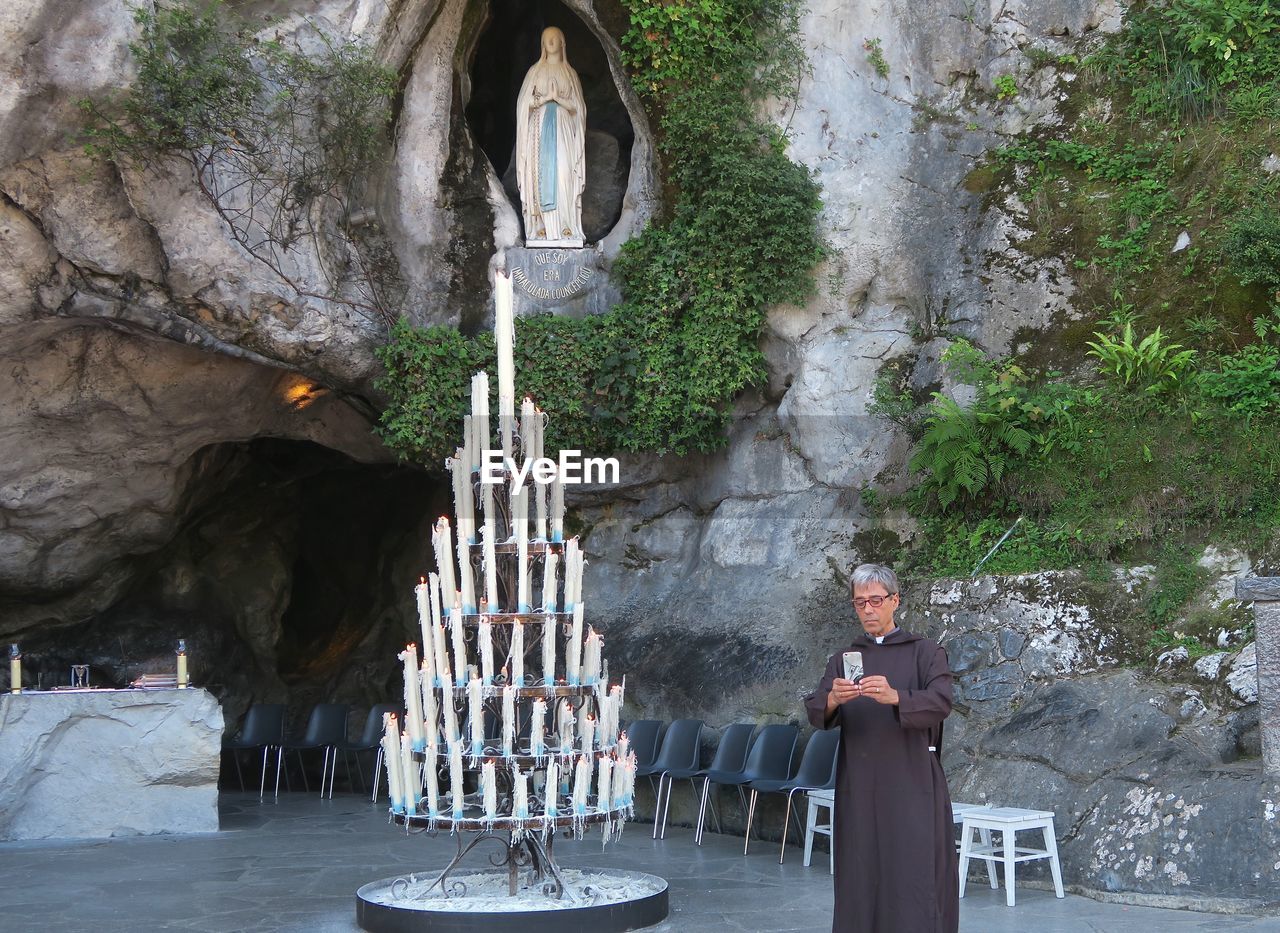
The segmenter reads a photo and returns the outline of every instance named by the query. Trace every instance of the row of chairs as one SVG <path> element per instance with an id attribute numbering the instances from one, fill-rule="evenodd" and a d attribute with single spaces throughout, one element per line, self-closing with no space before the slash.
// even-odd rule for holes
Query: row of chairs
<path id="1" fill-rule="evenodd" d="M 262 749 L 260 797 L 264 796 L 268 757 L 273 750 L 276 755 L 275 794 L 278 798 L 281 772 L 288 781 L 285 754 L 293 751 L 298 757 L 305 789 L 310 789 L 301 753 L 316 750 L 324 752 L 320 795 L 325 796 L 327 781 L 328 795 L 332 799 L 338 758 L 341 753 L 351 783 L 350 756 L 357 757 L 357 775 L 360 774 L 358 757 L 360 753 L 378 751 L 379 760 L 373 773 L 374 793 L 376 797 L 380 763 L 384 713 L 400 711 L 396 704 L 378 704 L 369 711 L 362 732 L 353 739 L 348 735 L 348 721 L 352 708 L 349 704 L 321 703 L 312 708 L 302 737 L 288 737 L 285 733 L 287 707 L 283 704 L 256 704 L 250 707 L 240 732 L 223 745 L 234 761 L 241 790 L 245 789 L 239 754 L 243 751 Z"/>
<path id="2" fill-rule="evenodd" d="M 726 727 L 709 767 L 700 767 L 702 733 L 705 725 L 702 720 L 682 719 L 665 726 L 660 720 L 637 720 L 628 726 L 628 736 L 637 756 L 637 775 L 656 782 L 653 838 L 664 838 L 675 781 L 688 780 L 699 807 L 695 828 L 695 843 L 701 846 L 708 806 L 718 832 L 723 830 L 710 791 L 712 785 L 736 788 L 747 815 L 744 856 L 748 851 L 757 800 L 761 794 L 785 794 L 786 803 L 780 863 L 785 859 L 785 848 L 797 793 L 834 788 L 840 730 L 816 731 L 805 746 L 798 768 L 793 769 L 799 737 L 798 727 L 787 724 L 766 725 L 758 729 L 754 723 L 736 723 Z"/>

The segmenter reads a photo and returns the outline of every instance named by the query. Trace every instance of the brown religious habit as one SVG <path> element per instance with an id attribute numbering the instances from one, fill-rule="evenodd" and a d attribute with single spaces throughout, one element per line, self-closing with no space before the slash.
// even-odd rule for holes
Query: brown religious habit
<path id="1" fill-rule="evenodd" d="M 864 675 L 883 675 L 900 696 L 899 705 L 883 705 L 864 695 L 844 703 L 826 720 L 825 705 L 835 677 L 843 675 L 842 651 L 832 656 L 817 688 L 805 701 L 810 722 L 818 729 L 841 728 L 834 810 L 835 898 L 833 933 L 957 933 L 959 920 L 957 863 L 951 805 L 945 776 L 934 748 L 940 748 L 942 724 L 952 707 L 952 678 L 945 650 L 931 640 L 895 628 L 878 644 L 865 634 L 855 638 L 849 649 L 863 652 Z"/>

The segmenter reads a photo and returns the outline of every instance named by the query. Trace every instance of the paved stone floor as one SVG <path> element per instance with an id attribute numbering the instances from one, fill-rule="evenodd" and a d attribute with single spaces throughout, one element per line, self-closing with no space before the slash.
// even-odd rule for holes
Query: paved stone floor
<path id="1" fill-rule="evenodd" d="M 385 822 L 385 808 L 347 794 L 323 802 L 317 795 L 283 794 L 278 802 L 236 793 L 223 795 L 221 833 L 92 841 L 0 843 L 0 931 L 11 933 L 129 933 L 149 929 L 219 933 L 259 931 L 307 931 L 311 933 L 354 933 L 354 891 L 364 882 L 444 865 L 454 849 L 449 838 L 410 837 Z M 753 843 L 751 855 L 743 858 L 740 838 L 709 835 L 703 848 L 694 847 L 689 829 L 671 828 L 665 841 L 653 842 L 649 825 L 630 825 L 619 844 L 601 853 L 599 836 L 556 844 L 561 864 L 636 869 L 663 875 L 670 883 L 671 917 L 651 933 L 682 931 L 829 931 L 832 897 L 825 852 L 804 869 L 798 848 L 789 848 L 786 865 L 778 866 L 776 844 Z M 1050 892 L 1020 888 L 1016 908 L 1005 907 L 1003 893 L 978 884 L 962 902 L 961 933 L 1177 933 L 1223 929 L 1235 933 L 1280 933 L 1280 919 L 1217 915 L 1105 904 L 1074 895 L 1058 901 Z"/>

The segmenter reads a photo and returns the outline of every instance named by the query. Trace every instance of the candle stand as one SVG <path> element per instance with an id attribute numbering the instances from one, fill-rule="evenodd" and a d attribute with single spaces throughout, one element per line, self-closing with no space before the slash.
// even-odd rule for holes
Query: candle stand
<path id="1" fill-rule="evenodd" d="M 632 810 L 636 760 L 619 725 L 624 685 L 610 684 L 600 636 L 586 625 L 581 585 L 585 561 L 576 539 L 563 540 L 563 488 L 538 489 L 531 478 L 517 491 L 512 464 L 540 459 L 545 418 L 527 399 L 517 420 L 513 414 L 510 342 L 500 337 L 510 323 L 509 282 L 499 281 L 499 391 L 497 448 L 508 458 L 495 483 L 480 482 L 485 452 L 491 448 L 488 381 L 483 372 L 472 379 L 472 412 L 464 421 L 464 444 L 446 464 L 453 477 L 456 522 L 441 518 L 432 535 L 437 568 L 415 587 L 422 642 L 403 651 L 405 715 L 384 718 L 383 759 L 391 800 L 388 820 L 410 835 L 453 834 L 457 851 L 443 868 L 369 883 L 357 891 L 357 922 L 371 932 L 516 930 L 520 933 L 589 929 L 596 933 L 640 929 L 667 916 L 667 883 L 656 876 L 635 872 L 561 867 L 553 846 L 559 833 L 575 839 L 598 827 L 606 843 L 618 836 Z"/>

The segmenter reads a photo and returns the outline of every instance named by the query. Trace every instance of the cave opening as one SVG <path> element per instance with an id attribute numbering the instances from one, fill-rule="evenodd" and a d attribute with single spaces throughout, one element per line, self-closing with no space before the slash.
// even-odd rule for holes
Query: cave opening
<path id="1" fill-rule="evenodd" d="M 127 591 L 82 624 L 34 634 L 23 649 L 46 686 L 62 684 L 72 663 L 90 663 L 93 686 L 124 686 L 141 674 L 170 671 L 176 638 L 187 640 L 193 684 L 208 689 L 222 704 L 229 733 L 252 702 L 287 702 L 292 730 L 300 731 L 314 702 L 348 702 L 362 712 L 375 703 L 398 700 L 396 655 L 418 630 L 412 585 L 435 564 L 430 545 L 430 524 L 449 507 L 446 478 L 396 464 L 362 462 L 310 441 L 261 438 L 205 447 L 192 457 L 180 526 L 165 547 L 134 558 Z"/>
<path id="2" fill-rule="evenodd" d="M 567 57 L 581 80 L 587 113 L 585 149 L 586 179 L 583 200 L 583 229 L 588 243 L 604 238 L 620 218 L 629 176 L 634 131 L 629 115 L 616 87 L 604 47 L 583 21 L 559 0 L 491 0 L 489 18 L 475 45 L 470 66 L 470 95 L 464 112 L 473 137 L 493 167 L 513 205 L 519 208 L 520 200 L 515 168 L 516 102 L 526 72 L 539 58 L 542 29 L 553 25 L 564 31 Z"/>

